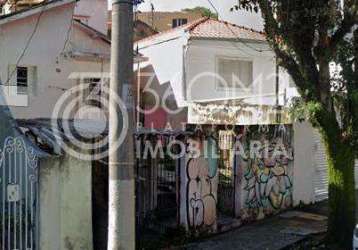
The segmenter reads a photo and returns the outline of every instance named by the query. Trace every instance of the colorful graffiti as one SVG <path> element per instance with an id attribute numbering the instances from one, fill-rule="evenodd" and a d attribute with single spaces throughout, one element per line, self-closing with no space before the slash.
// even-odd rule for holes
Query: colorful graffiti
<path id="1" fill-rule="evenodd" d="M 273 136 L 273 138 L 268 135 L 264 136 L 261 135 L 260 141 L 268 141 L 268 143 L 261 147 L 258 156 L 247 160 L 243 159 L 240 160 L 241 168 L 243 172 L 242 186 L 243 190 L 243 199 L 244 203 L 241 212 L 241 218 L 248 220 L 255 219 L 261 219 L 280 210 L 288 208 L 292 206 L 292 189 L 293 167 L 292 162 L 293 158 L 290 136 L 280 137 Z"/>
<path id="2" fill-rule="evenodd" d="M 200 229 L 209 229 L 213 227 L 216 221 L 217 181 L 217 160 L 212 157 L 205 158 L 202 156 L 189 159 L 186 166 L 188 182 L 187 183 L 187 221 L 190 228 L 195 230 Z M 211 144 L 209 148 L 213 149 L 212 152 L 215 152 L 216 148 L 214 140 L 209 140 L 210 144 Z"/>

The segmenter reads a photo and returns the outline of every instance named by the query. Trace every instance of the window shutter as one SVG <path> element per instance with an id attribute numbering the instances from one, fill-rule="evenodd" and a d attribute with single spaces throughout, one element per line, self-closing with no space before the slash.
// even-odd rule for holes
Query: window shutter
<path id="1" fill-rule="evenodd" d="M 225 82 L 218 81 L 219 87 L 224 88 L 244 88 L 248 87 L 252 84 L 253 78 L 253 63 L 249 61 L 245 61 L 234 59 L 219 58 L 218 63 L 218 72 Z"/>
<path id="2" fill-rule="evenodd" d="M 242 84 L 246 87 L 250 86 L 252 84 L 253 72 L 253 67 L 252 62 L 246 61 L 238 61 L 239 68 L 238 71 L 238 76 L 240 80 L 241 84 Z"/>

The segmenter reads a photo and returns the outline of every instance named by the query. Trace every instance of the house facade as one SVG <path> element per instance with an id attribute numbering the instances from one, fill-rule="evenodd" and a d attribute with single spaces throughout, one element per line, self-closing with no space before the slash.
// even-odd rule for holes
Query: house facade
<path id="1" fill-rule="evenodd" d="M 0 52 L 3 59 L 0 64 L 1 85 L 7 102 L 16 118 L 50 118 L 56 103 L 65 92 L 81 83 L 90 85 L 98 84 L 103 74 L 109 70 L 110 48 L 110 42 L 106 36 L 92 27 L 73 18 L 73 12 L 77 2 L 69 0 L 47 2 L 25 10 L 4 15 L 0 17 L 0 27 L 3 38 L 0 47 Z M 76 105 L 82 105 L 79 101 Z"/>
<path id="2" fill-rule="evenodd" d="M 232 225 L 236 226 L 249 221 L 257 220 L 303 203 L 307 204 L 326 199 L 328 192 L 327 180 L 328 176 L 323 144 L 317 131 L 309 123 L 297 123 L 290 118 L 288 108 L 293 98 L 299 96 L 295 86 L 286 72 L 277 66 L 275 56 L 269 46 L 263 33 L 250 29 L 225 22 L 206 18 L 202 18 L 184 25 L 138 41 L 135 45 L 149 61 L 139 64 L 141 93 L 139 103 L 142 108 L 141 116 L 141 126 L 155 134 L 159 131 L 180 130 L 193 132 L 191 136 L 184 136 L 185 145 L 192 144 L 199 145 L 199 156 L 193 157 L 188 148 L 185 155 L 176 162 L 176 171 L 171 173 L 177 177 L 176 186 L 171 185 L 171 190 L 175 190 L 177 201 L 172 202 L 177 210 L 178 223 L 190 230 L 202 230 L 211 232 L 224 231 Z M 252 142 L 259 142 L 261 146 L 257 157 L 252 158 L 248 152 L 252 149 Z M 270 155 L 280 144 L 282 156 Z M 153 169 L 166 169 L 165 164 L 161 163 Z M 153 194 L 163 193 L 163 184 Z M 210 154 L 204 154 L 209 147 Z M 225 222 L 230 218 L 230 226 Z M 172 141 L 169 135 L 167 141 Z"/>
<path id="3" fill-rule="evenodd" d="M 291 98 L 298 95 L 296 89 L 289 79 L 288 74 L 277 68 L 274 53 L 270 50 L 263 33 L 217 20 L 203 18 L 183 26 L 143 39 L 136 43 L 140 53 L 149 58 L 148 62 L 141 64 L 143 97 L 148 102 L 143 105 L 150 109 L 154 98 L 148 90 L 153 89 L 162 97 L 166 91 L 171 93 L 165 95 L 168 107 L 159 104 L 159 109 L 171 110 L 175 108 L 177 112 L 166 112 L 166 121 L 169 122 L 173 116 L 178 117 L 179 110 L 185 113 L 181 122 L 196 124 L 214 123 L 219 124 L 231 123 L 234 115 L 226 112 L 227 119 L 210 117 L 206 109 L 213 109 L 223 111 L 228 104 L 235 113 L 235 105 L 240 108 L 237 112 L 244 111 L 243 106 L 248 110 L 253 107 L 269 111 L 276 105 L 287 106 Z M 259 113 L 255 112 L 248 117 L 243 114 L 236 116 L 234 121 L 236 125 L 264 124 L 269 122 L 268 113 L 263 111 L 266 118 L 258 118 Z M 148 75 L 152 72 L 156 74 L 148 83 Z M 147 119 L 153 120 L 148 114 Z M 212 116 L 216 112 L 210 112 Z"/>

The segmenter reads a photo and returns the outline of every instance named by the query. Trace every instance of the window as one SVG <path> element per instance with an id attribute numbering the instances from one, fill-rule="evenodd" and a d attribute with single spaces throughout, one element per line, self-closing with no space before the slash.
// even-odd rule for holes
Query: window
<path id="1" fill-rule="evenodd" d="M 100 101 L 101 95 L 101 79 L 99 78 L 86 78 L 82 80 L 85 85 L 83 99 L 85 104 L 88 105 L 97 107 L 101 107 L 101 99 Z"/>
<path id="2" fill-rule="evenodd" d="M 27 92 L 28 84 L 28 68 L 26 67 L 17 67 L 17 92 L 20 93 L 25 93 Z"/>
<path id="3" fill-rule="evenodd" d="M 222 89 L 243 88 L 247 88 L 251 86 L 253 81 L 253 65 L 252 61 L 242 60 L 237 59 L 233 58 L 218 58 L 217 63 L 217 72 L 219 76 L 221 76 L 224 81 L 217 79 L 217 86 Z"/>
<path id="4" fill-rule="evenodd" d="M 188 20 L 185 18 L 180 18 L 176 19 L 173 19 L 172 24 L 172 28 L 173 28 L 184 25 L 185 24 L 187 24 Z"/>
<path id="5" fill-rule="evenodd" d="M 8 85 L 9 90 L 12 94 L 19 95 L 26 95 L 30 93 L 36 96 L 37 92 L 37 67 L 35 66 L 23 66 L 9 65 L 8 70 L 8 74 L 9 80 L 4 84 Z"/>

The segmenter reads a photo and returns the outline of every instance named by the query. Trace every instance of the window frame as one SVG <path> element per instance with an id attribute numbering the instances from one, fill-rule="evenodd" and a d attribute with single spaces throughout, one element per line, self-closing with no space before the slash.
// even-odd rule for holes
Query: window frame
<path id="1" fill-rule="evenodd" d="M 253 58 L 249 57 L 231 56 L 222 55 L 219 55 L 215 56 L 215 72 L 218 76 L 222 77 L 220 74 L 219 70 L 219 66 L 220 60 L 226 59 L 229 60 L 238 61 L 242 61 L 251 63 L 252 67 L 251 77 L 252 81 L 250 85 L 246 87 L 246 90 L 251 90 L 253 86 L 254 80 L 254 62 Z M 235 87 L 233 86 L 229 87 L 228 85 L 227 87 L 221 86 L 220 80 L 217 77 L 215 80 L 215 86 L 216 90 L 220 91 L 237 90 L 245 90 L 245 88 L 243 88 L 240 86 Z"/>
<path id="2" fill-rule="evenodd" d="M 188 23 L 188 18 L 173 18 L 172 21 L 172 28 L 174 28 L 179 27 Z M 175 26 L 174 27 L 175 21 L 177 25 Z"/>

